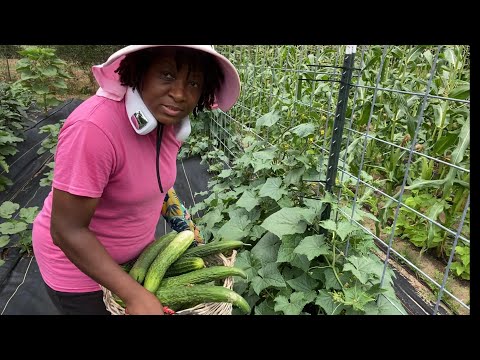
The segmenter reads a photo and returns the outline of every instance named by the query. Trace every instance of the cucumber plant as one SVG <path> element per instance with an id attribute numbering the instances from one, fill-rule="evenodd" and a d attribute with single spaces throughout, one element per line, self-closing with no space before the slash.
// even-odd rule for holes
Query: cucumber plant
<path id="1" fill-rule="evenodd" d="M 320 220 L 327 203 L 337 210 L 336 200 L 326 192 L 320 199 L 306 180 L 318 175 L 319 169 L 317 157 L 301 149 L 310 132 L 303 128 L 293 131 L 285 141 L 272 145 L 262 140 L 244 138 L 246 146 L 242 155 L 232 163 L 229 169 L 222 170 L 209 184 L 211 192 L 210 196 L 190 210 L 192 214 L 200 210 L 207 210 L 202 218 L 196 220 L 201 226 L 205 239 L 217 239 L 240 240 L 253 246 L 251 250 L 240 250 L 235 265 L 247 273 L 247 279 L 235 279 L 235 290 L 247 299 L 255 314 L 392 314 L 405 313 L 392 288 L 392 273 L 388 268 L 382 280 L 383 262 L 369 251 L 375 246 L 371 237 L 366 236 L 360 228 L 346 221 Z M 271 117 L 257 122 L 262 126 L 270 127 L 274 137 L 277 130 Z M 358 209 L 354 217 L 358 219 L 365 215 Z M 284 143 L 293 144 L 292 148 L 285 150 Z M 349 254 L 345 254 L 345 248 L 349 241 Z"/>
<path id="2" fill-rule="evenodd" d="M 43 140 L 40 147 L 36 153 L 40 155 L 48 151 L 52 154 L 55 154 L 58 141 L 58 135 L 65 120 L 64 118 L 57 123 L 43 126 L 40 128 L 39 133 L 48 133 L 47 137 Z M 53 180 L 54 164 L 54 160 L 46 165 L 50 169 L 40 181 L 40 186 L 51 186 Z"/>
<path id="3" fill-rule="evenodd" d="M 37 207 L 20 208 L 20 205 L 6 200 L 0 207 L 0 217 L 5 219 L 0 225 L 0 248 L 6 247 L 15 236 L 16 238 L 16 242 L 14 246 L 20 247 L 22 253 L 25 252 L 30 255 L 32 252 L 32 245 L 31 230 L 30 226 L 33 222 L 39 210 Z M 13 214 L 17 212 L 18 210 L 18 219 L 12 218 Z M 0 260 L 0 265 L 4 262 Z"/>
<path id="4" fill-rule="evenodd" d="M 7 162 L 7 158 L 14 155 L 18 152 L 17 143 L 24 141 L 24 129 L 29 118 L 27 111 L 32 103 L 33 98 L 30 92 L 17 84 L 0 83 L 0 166 L 7 174 L 9 171 L 9 166 Z M 12 185 L 12 181 L 0 173 L 0 191 L 6 190 L 6 186 Z"/>

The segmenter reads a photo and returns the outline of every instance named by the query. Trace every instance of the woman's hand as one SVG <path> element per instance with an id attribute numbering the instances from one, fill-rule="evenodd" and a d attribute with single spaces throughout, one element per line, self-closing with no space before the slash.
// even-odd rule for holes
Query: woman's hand
<path id="1" fill-rule="evenodd" d="M 155 295 L 149 291 L 145 289 L 141 290 L 143 291 L 138 291 L 135 296 L 130 300 L 125 301 L 126 305 L 126 314 L 131 315 L 164 315 L 163 306 Z"/>
<path id="2" fill-rule="evenodd" d="M 194 225 L 194 240 L 195 240 L 197 244 L 202 243 L 204 242 L 202 236 L 201 238 L 200 232 L 198 228 L 198 226 Z"/>

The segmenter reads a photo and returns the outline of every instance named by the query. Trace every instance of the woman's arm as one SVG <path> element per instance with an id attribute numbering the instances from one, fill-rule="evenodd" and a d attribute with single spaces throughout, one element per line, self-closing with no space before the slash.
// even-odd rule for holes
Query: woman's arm
<path id="1" fill-rule="evenodd" d="M 129 314 L 163 314 L 162 305 L 155 295 L 151 293 L 138 283 L 115 262 L 93 233 L 88 228 L 99 199 L 77 196 L 54 188 L 51 222 L 51 234 L 54 242 L 79 269 L 94 280 L 120 297 L 126 303 L 126 309 Z"/>

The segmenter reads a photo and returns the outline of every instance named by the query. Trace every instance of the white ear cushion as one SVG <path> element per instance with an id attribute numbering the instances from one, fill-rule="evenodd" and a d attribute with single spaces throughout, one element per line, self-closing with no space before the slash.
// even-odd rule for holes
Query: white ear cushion
<path id="1" fill-rule="evenodd" d="M 190 121 L 188 116 L 184 118 L 179 122 L 179 123 L 175 125 L 175 134 L 176 138 L 178 141 L 183 142 L 187 139 L 191 132 L 191 126 Z"/>

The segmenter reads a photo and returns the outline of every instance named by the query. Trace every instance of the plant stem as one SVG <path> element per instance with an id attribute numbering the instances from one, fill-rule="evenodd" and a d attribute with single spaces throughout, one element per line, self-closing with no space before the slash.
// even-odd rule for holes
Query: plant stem
<path id="1" fill-rule="evenodd" d="M 325 257 L 326 260 L 329 265 L 332 269 L 336 278 L 342 289 L 343 291 L 344 289 L 344 287 L 342 283 L 339 278 L 338 274 L 335 268 L 335 235 L 337 234 L 333 233 L 332 238 L 332 244 L 333 254 L 332 259 L 332 263 L 331 265 L 327 257 Z"/>
<path id="2" fill-rule="evenodd" d="M 318 268 L 319 269 L 332 267 L 329 265 L 326 266 L 314 266 L 309 268 L 308 270 L 310 271 L 310 270 Z"/>

